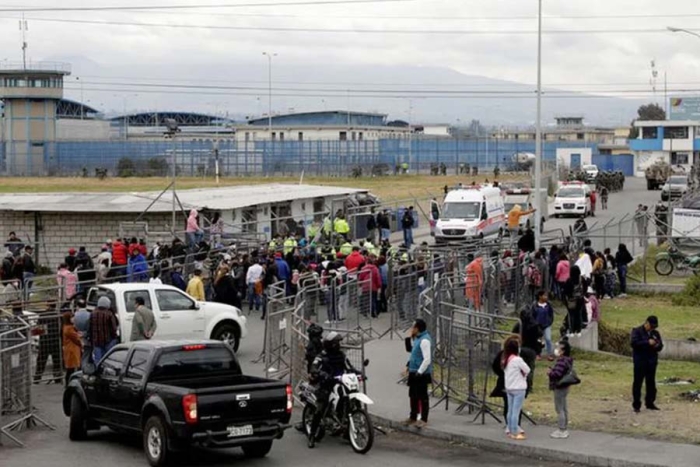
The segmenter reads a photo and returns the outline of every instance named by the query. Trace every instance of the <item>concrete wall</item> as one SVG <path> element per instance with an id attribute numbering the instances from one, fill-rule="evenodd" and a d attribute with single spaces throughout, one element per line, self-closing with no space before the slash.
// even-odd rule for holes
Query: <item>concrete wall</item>
<path id="1" fill-rule="evenodd" d="M 48 267 L 53 270 L 62 262 L 69 249 L 84 246 L 92 256 L 99 253 L 101 245 L 108 239 L 115 239 L 120 231 L 120 224 L 134 222 L 137 215 L 130 213 L 126 214 L 116 213 L 41 213 L 3 212 L 0 216 L 0 234 L 4 240 L 13 230 L 23 242 L 35 245 L 35 255 L 40 265 Z M 159 240 L 169 241 L 171 237 L 167 232 L 166 225 L 170 223 L 171 213 L 147 214 L 142 221 L 148 222 L 149 233 L 147 240 L 150 245 Z M 126 230 L 122 233 L 126 236 L 139 236 L 140 232 Z M 182 215 L 178 215 L 179 230 L 184 229 L 184 220 Z M 39 227 L 38 232 L 34 225 Z"/>
<path id="2" fill-rule="evenodd" d="M 587 351 L 596 352 L 599 350 L 599 341 L 598 322 L 591 322 L 583 331 L 580 337 L 570 337 L 569 341 L 572 347 Z"/>
<path id="3" fill-rule="evenodd" d="M 556 152 L 556 156 L 560 164 L 563 164 L 568 167 L 571 167 L 571 158 L 572 154 L 580 154 L 580 164 L 585 165 L 592 164 L 593 148 L 557 148 Z"/>
<path id="4" fill-rule="evenodd" d="M 110 122 L 101 120 L 60 119 L 56 120 L 56 140 L 82 141 L 95 140 L 108 140 L 110 137 Z"/>
<path id="5" fill-rule="evenodd" d="M 700 361 L 700 342 L 689 341 L 671 340 L 666 339 L 664 342 L 664 349 L 660 354 L 660 358 L 668 360 Z"/>

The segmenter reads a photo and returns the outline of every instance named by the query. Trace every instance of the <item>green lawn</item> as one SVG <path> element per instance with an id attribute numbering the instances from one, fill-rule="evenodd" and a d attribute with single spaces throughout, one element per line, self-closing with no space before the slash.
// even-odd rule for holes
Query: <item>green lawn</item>
<path id="1" fill-rule="evenodd" d="M 672 306 L 671 297 L 663 295 L 644 297 L 631 295 L 624 299 L 604 300 L 601 305 L 601 318 L 607 324 L 615 328 L 629 330 L 642 324 L 649 315 L 656 315 L 659 319 L 662 338 L 684 340 L 691 337 L 700 340 L 700 310 L 694 307 Z"/>
<path id="2" fill-rule="evenodd" d="M 654 414 L 644 410 L 636 416 L 631 409 L 632 362 L 629 358 L 583 352 L 576 352 L 574 356 L 576 369 L 583 383 L 571 389 L 568 400 L 571 428 L 616 433 L 660 439 L 699 443 L 700 439 L 700 404 L 688 402 L 680 397 L 680 393 L 699 388 L 697 384 L 684 386 L 658 385 L 657 403 L 663 410 Z M 546 361 L 539 361 L 535 371 L 535 392 L 531 394 L 525 404 L 525 408 L 540 422 L 552 425 L 556 423 L 552 392 L 548 390 L 547 370 L 551 364 Z M 657 381 L 672 377 L 697 379 L 700 374 L 700 363 L 661 361 L 658 370 Z"/>

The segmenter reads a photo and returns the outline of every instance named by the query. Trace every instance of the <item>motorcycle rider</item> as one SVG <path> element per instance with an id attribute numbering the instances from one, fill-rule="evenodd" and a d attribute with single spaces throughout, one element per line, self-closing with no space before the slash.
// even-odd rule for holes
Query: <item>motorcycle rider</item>
<path id="1" fill-rule="evenodd" d="M 310 377 L 311 382 L 317 385 L 316 395 L 317 401 L 317 406 L 312 421 L 310 430 L 308 434 L 308 448 L 315 448 L 315 442 L 319 427 L 326 410 L 330 395 L 333 388 L 337 383 L 335 378 L 342 375 L 347 371 L 356 371 L 349 362 L 341 347 L 342 336 L 336 332 L 330 331 L 323 340 L 323 352 L 317 356 L 312 366 Z"/>
<path id="2" fill-rule="evenodd" d="M 323 351 L 323 328 L 315 323 L 311 323 L 307 329 L 307 335 L 309 340 L 305 350 L 305 357 L 307 364 L 307 373 L 310 377 L 313 369 L 313 365 L 316 359 Z M 297 431 L 304 432 L 305 428 L 303 422 L 299 422 L 295 427 Z"/>

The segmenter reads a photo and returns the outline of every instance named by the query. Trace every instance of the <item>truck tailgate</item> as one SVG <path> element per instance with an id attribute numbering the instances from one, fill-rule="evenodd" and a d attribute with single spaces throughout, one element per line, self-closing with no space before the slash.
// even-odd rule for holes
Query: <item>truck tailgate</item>
<path id="1" fill-rule="evenodd" d="M 224 430 L 237 425 L 247 425 L 268 422 L 287 422 L 289 418 L 287 411 L 287 384 L 280 382 L 273 382 L 262 380 L 266 382 L 246 384 L 233 384 L 226 386 L 196 389 L 197 401 L 200 424 L 204 428 L 216 431 Z M 249 377 L 241 376 L 242 382 Z"/>

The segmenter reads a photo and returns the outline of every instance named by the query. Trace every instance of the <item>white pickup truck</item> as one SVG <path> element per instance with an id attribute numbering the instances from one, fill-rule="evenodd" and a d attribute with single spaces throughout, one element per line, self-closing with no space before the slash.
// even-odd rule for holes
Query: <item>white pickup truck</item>
<path id="1" fill-rule="evenodd" d="M 157 329 L 153 338 L 161 340 L 200 339 L 212 339 L 226 342 L 237 352 L 241 341 L 247 334 L 247 321 L 239 309 L 228 305 L 212 302 L 200 302 L 178 289 L 167 285 L 140 283 L 123 283 L 118 284 L 107 284 L 93 287 L 89 290 L 87 298 L 88 309 L 93 310 L 101 296 L 106 296 L 110 299 L 113 309 L 117 314 L 119 321 L 119 330 L 122 343 L 129 341 L 135 308 L 135 297 L 143 297 L 146 306 L 153 311 L 157 324 Z"/>

